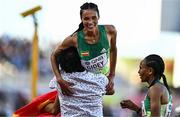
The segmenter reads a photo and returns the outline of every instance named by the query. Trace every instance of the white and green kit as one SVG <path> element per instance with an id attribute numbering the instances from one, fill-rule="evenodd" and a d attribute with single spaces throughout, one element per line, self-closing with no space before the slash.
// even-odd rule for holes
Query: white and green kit
<path id="1" fill-rule="evenodd" d="M 144 100 L 141 102 L 142 106 L 141 109 L 142 107 L 142 117 L 151 117 L 151 112 L 150 105 L 151 101 L 149 96 L 147 95 L 146 95 Z M 169 100 L 168 104 L 161 105 L 161 113 L 160 117 L 170 117 L 170 116 L 172 109 L 172 95 L 169 94 Z"/>

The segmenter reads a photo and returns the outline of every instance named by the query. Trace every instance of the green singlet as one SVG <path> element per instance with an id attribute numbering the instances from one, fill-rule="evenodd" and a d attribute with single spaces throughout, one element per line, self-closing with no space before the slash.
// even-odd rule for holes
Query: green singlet
<path id="1" fill-rule="evenodd" d="M 141 103 L 142 105 L 142 117 L 151 117 L 150 101 L 150 98 L 147 94 L 145 98 Z M 161 106 L 160 117 L 170 117 L 170 114 L 172 110 L 172 95 L 169 95 L 169 100 L 168 104 L 162 105 Z"/>
<path id="2" fill-rule="evenodd" d="M 83 66 L 87 70 L 94 73 L 99 73 L 108 74 L 109 70 L 108 64 L 109 52 L 110 48 L 106 32 L 105 27 L 102 25 L 98 25 L 98 27 L 100 34 L 100 38 L 98 42 L 94 44 L 88 44 L 85 40 L 83 30 L 77 32 L 78 42 L 78 51 L 81 58 L 81 62 Z"/>

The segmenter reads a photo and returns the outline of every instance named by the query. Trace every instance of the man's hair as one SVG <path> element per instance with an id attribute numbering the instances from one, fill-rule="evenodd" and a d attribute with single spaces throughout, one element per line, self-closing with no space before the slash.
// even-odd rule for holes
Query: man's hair
<path id="1" fill-rule="evenodd" d="M 85 70 L 83 66 L 81 64 L 80 57 L 79 55 L 76 47 L 69 47 L 69 48 L 62 50 L 60 54 L 58 55 L 57 60 L 58 65 L 60 65 L 61 69 L 67 73 L 77 72 L 81 72 Z"/>

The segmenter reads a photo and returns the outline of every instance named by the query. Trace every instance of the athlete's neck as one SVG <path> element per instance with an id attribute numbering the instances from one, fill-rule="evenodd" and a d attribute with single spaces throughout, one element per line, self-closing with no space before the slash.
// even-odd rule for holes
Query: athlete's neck
<path id="1" fill-rule="evenodd" d="M 84 30 L 84 35 L 90 37 L 97 37 L 95 36 L 99 35 L 99 31 L 98 28 L 95 28 L 91 30 L 86 29 L 88 30 L 84 29 L 83 32 Z"/>
<path id="2" fill-rule="evenodd" d="M 151 77 L 153 78 L 150 78 L 149 82 L 148 80 L 149 88 L 155 84 L 155 83 L 159 81 L 156 79 L 154 78 L 156 77 Z"/>
<path id="3" fill-rule="evenodd" d="M 150 85 L 151 85 L 155 78 L 153 77 L 149 77 L 149 79 L 147 83 Z"/>

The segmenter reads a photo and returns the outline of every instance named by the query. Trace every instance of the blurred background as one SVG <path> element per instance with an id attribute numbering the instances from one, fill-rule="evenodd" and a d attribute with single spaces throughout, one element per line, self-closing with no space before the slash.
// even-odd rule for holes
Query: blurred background
<path id="1" fill-rule="evenodd" d="M 118 51 L 115 81 L 115 87 L 116 93 L 112 96 L 104 96 L 104 115 L 114 117 L 132 117 L 137 115 L 127 109 L 122 110 L 119 104 L 120 101 L 124 99 L 130 99 L 134 100 L 136 104 L 140 105 L 140 101 L 143 100 L 147 90 L 147 84 L 141 83 L 138 75 L 139 63 L 144 57 L 150 54 L 158 54 L 163 57 L 166 65 L 165 73 L 167 78 L 168 83 L 171 88 L 173 96 L 173 109 L 172 116 L 179 116 L 180 114 L 180 55 L 178 51 L 180 48 L 179 43 L 180 45 L 180 0 L 113 0 L 109 1 L 101 0 L 74 0 L 76 1 L 68 0 L 64 1 L 56 0 L 51 1 L 49 0 L 0 0 L 0 116 L 5 116 L 10 117 L 14 111 L 28 103 L 32 100 L 32 68 L 31 64 L 32 60 L 32 49 L 34 32 L 35 32 L 32 15 L 23 18 L 20 14 L 39 5 L 43 8 L 36 13 L 36 15 L 38 26 L 38 38 L 39 58 L 38 69 L 37 96 L 45 93 L 51 91 L 48 87 L 48 83 L 52 79 L 53 75 L 50 62 L 50 56 L 56 45 L 61 42 L 66 37 L 73 33 L 77 29 L 80 22 L 80 6 L 87 1 L 96 3 L 98 5 L 100 12 L 100 17 L 99 24 L 113 24 L 116 28 L 118 33 L 117 38 L 117 43 Z"/>

